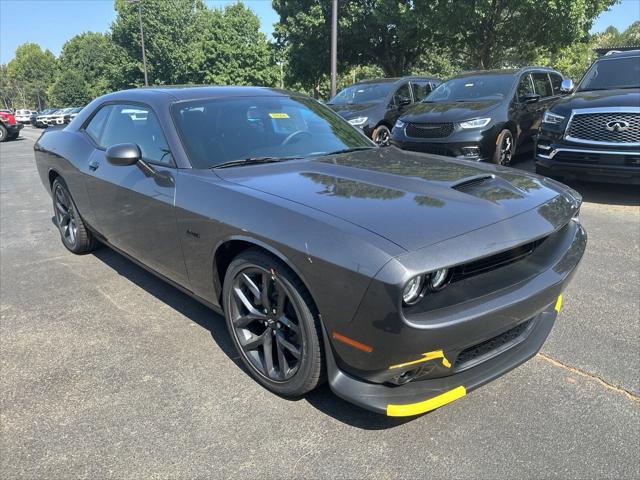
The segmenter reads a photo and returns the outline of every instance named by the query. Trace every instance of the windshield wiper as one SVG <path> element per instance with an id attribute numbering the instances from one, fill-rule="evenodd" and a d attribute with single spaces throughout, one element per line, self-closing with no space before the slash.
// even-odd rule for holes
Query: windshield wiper
<path id="1" fill-rule="evenodd" d="M 210 168 L 225 168 L 229 167 L 250 165 L 268 163 L 275 163 L 287 160 L 298 159 L 303 157 L 291 156 L 285 157 L 265 156 L 260 157 L 251 157 L 243 159 L 233 160 L 221 163 Z"/>
<path id="2" fill-rule="evenodd" d="M 357 151 L 373 149 L 379 148 L 380 147 L 372 146 L 368 146 L 366 147 L 356 147 L 348 148 L 330 152 L 328 152 L 321 154 L 321 156 L 325 156 L 334 155 L 353 152 Z"/>

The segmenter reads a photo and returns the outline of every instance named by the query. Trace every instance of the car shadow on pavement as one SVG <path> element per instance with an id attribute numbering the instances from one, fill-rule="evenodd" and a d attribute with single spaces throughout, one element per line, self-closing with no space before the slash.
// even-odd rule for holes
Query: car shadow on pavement
<path id="1" fill-rule="evenodd" d="M 238 375 L 251 375 L 245 369 L 231 340 L 223 317 L 183 292 L 157 277 L 124 256 L 108 247 L 103 246 L 93 253 L 94 256 L 122 276 L 210 332 L 211 336 L 220 349 L 239 367 Z M 392 418 L 370 412 L 349 403 L 334 395 L 326 384 L 301 398 L 293 399 L 282 397 L 290 401 L 306 401 L 320 411 L 342 422 L 358 428 L 369 430 L 375 430 L 391 428 L 405 423 L 412 418 Z"/>

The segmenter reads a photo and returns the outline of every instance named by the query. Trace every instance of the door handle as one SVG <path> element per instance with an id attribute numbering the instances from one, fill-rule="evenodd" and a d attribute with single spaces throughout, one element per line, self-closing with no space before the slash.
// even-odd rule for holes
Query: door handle
<path id="1" fill-rule="evenodd" d="M 90 162 L 89 165 L 89 169 L 92 171 L 94 171 L 98 169 L 100 165 L 100 163 L 99 162 L 94 160 L 95 161 Z"/>

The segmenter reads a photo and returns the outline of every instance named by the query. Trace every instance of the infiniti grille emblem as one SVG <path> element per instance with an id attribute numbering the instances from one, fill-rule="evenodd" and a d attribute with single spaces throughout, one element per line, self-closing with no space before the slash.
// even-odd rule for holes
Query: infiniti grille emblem
<path id="1" fill-rule="evenodd" d="M 619 133 L 617 132 L 622 132 L 626 131 L 629 127 L 629 123 L 625 121 L 619 120 L 616 120 L 606 123 L 606 129 L 609 131 Z"/>

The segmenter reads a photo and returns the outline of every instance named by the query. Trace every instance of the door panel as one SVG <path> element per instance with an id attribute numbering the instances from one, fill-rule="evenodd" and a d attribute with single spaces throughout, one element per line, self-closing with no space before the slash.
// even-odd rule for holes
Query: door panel
<path id="1" fill-rule="evenodd" d="M 98 146 L 94 151 L 85 167 L 86 185 L 96 220 L 95 228 L 113 245 L 159 273 L 183 285 L 188 286 L 186 269 L 180 244 L 178 238 L 175 208 L 175 178 L 177 172 L 156 117 L 150 108 L 137 105 L 108 105 L 109 111 L 107 120 L 100 118 L 100 112 L 93 118 L 106 123 L 97 134 L 98 129 L 92 129 L 92 120 L 87 127 L 87 132 Z M 143 170 L 139 164 L 127 166 L 114 166 L 107 161 L 105 149 L 117 143 L 134 143 L 139 146 L 144 160 L 154 167 L 156 175 Z"/>
<path id="2" fill-rule="evenodd" d="M 534 121 L 536 117 L 537 108 L 535 103 L 527 104 L 523 100 L 526 95 L 535 93 L 529 72 L 520 77 L 516 94 L 516 100 L 514 108 L 513 117 L 516 123 L 518 132 L 517 144 L 521 145 L 531 138 L 534 126 Z"/>

